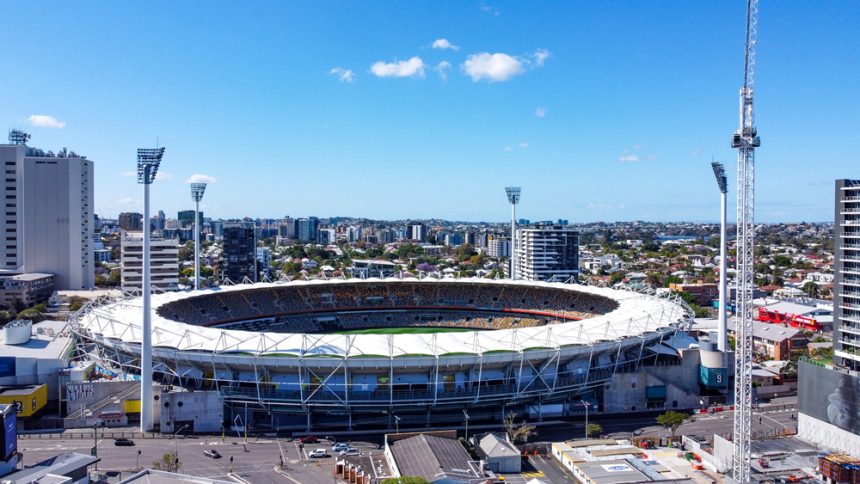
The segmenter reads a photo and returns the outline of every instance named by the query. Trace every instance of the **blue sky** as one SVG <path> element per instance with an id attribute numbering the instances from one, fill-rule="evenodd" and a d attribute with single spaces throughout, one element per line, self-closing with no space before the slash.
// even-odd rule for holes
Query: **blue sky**
<path id="1" fill-rule="evenodd" d="M 202 207 L 215 217 L 345 215 L 379 218 L 438 217 L 461 220 L 505 220 L 509 213 L 502 187 L 516 183 L 524 188 L 519 214 L 530 219 L 693 221 L 718 219 L 718 195 L 709 164 L 712 157 L 726 163 L 733 200 L 736 153 L 728 145 L 737 124 L 738 90 L 742 81 L 744 1 L 718 2 L 192 2 L 11 2 L 4 5 L 4 26 L 0 33 L 6 67 L 0 82 L 0 126 L 31 131 L 30 145 L 55 151 L 64 145 L 96 161 L 96 209 L 105 218 L 123 211 L 142 211 L 142 191 L 132 176 L 136 147 L 165 146 L 164 178 L 153 185 L 153 209 L 163 208 L 169 215 L 192 206 L 187 181 L 194 173 L 213 178 Z M 757 122 L 763 143 L 757 154 L 757 220 L 762 221 L 831 221 L 834 178 L 860 178 L 860 32 L 860 3 L 847 1 L 783 2 L 765 0 L 761 6 L 756 89 Z"/>

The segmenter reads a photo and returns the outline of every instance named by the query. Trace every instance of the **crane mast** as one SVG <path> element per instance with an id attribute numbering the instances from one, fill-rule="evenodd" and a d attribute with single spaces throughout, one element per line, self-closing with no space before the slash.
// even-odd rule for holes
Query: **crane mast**
<path id="1" fill-rule="evenodd" d="M 739 128 L 732 138 L 732 148 L 738 148 L 737 181 L 736 294 L 735 406 L 733 432 L 734 440 L 733 469 L 733 480 L 738 483 L 750 483 L 751 444 L 753 327 L 754 249 L 754 196 L 755 148 L 761 145 L 754 123 L 753 92 L 758 15 L 758 0 L 747 0 L 744 82 L 740 92 L 740 113 Z"/>

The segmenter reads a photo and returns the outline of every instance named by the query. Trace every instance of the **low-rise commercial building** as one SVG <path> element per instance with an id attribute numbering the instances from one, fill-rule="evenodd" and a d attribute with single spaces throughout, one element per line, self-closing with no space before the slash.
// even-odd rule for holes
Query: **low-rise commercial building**
<path id="1" fill-rule="evenodd" d="M 17 305 L 21 305 L 27 307 L 47 301 L 54 291 L 54 275 L 42 273 L 15 273 L 5 272 L 0 274 L 0 307 L 9 308 L 13 308 Z"/>

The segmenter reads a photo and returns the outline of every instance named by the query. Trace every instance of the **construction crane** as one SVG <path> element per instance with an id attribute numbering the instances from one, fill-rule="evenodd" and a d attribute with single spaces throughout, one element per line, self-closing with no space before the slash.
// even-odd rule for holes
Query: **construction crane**
<path id="1" fill-rule="evenodd" d="M 758 0 L 747 0 L 744 81 L 740 93 L 740 128 L 733 134 L 731 145 L 738 150 L 737 169 L 737 180 L 736 295 L 735 398 L 735 407 L 733 433 L 734 440 L 733 467 L 733 480 L 738 483 L 750 483 L 751 444 L 753 326 L 754 248 L 754 195 L 755 149 L 761 145 L 754 123 L 753 95 L 755 56 L 757 38 Z"/>

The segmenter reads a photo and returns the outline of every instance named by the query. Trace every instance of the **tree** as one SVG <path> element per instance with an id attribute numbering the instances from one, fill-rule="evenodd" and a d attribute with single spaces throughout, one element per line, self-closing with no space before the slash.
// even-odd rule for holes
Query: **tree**
<path id="1" fill-rule="evenodd" d="M 589 423 L 586 429 L 586 433 L 588 437 L 594 438 L 599 436 L 603 433 L 603 429 L 601 425 L 597 423 Z"/>
<path id="2" fill-rule="evenodd" d="M 68 300 L 70 308 L 70 311 L 76 311 L 80 309 L 87 301 L 85 298 L 77 296 L 70 296 Z"/>
<path id="3" fill-rule="evenodd" d="M 527 424 L 524 421 L 519 424 L 515 422 L 515 415 L 513 412 L 509 412 L 504 419 L 504 425 L 509 441 L 514 443 L 521 442 L 528 442 L 528 440 L 531 436 L 536 434 L 535 427 L 536 426 Z"/>
<path id="4" fill-rule="evenodd" d="M 671 438 L 674 438 L 675 433 L 682 424 L 686 421 L 689 416 L 683 413 L 675 411 L 668 411 L 656 417 L 657 423 L 663 426 L 670 431 Z"/>
<path id="5" fill-rule="evenodd" d="M 610 278 L 609 283 L 614 286 L 616 284 L 620 282 L 624 279 L 624 273 L 621 271 L 616 271 L 611 274 Z"/>
<path id="6" fill-rule="evenodd" d="M 152 464 L 153 469 L 176 473 L 180 470 L 181 464 L 178 459 L 177 456 L 172 453 L 165 453 L 160 459 L 156 459 Z"/>
<path id="7" fill-rule="evenodd" d="M 391 478 L 382 480 L 380 484 L 431 484 L 427 480 L 421 477 L 407 476 L 396 478 Z"/>
<path id="8" fill-rule="evenodd" d="M 810 297 L 814 298 L 818 298 L 820 295 L 820 287 L 813 281 L 808 281 L 803 285 L 801 289 L 805 293 Z"/>

